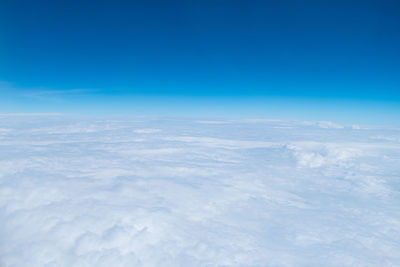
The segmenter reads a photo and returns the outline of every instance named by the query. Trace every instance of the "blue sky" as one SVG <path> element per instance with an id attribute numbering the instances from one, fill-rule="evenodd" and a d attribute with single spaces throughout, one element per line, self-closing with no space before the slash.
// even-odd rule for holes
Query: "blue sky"
<path id="1" fill-rule="evenodd" d="M 303 119 L 325 119 L 349 122 L 381 123 L 396 124 L 400 113 L 400 19 L 398 15 L 400 5 L 394 1 L 289 1 L 2 1 L 0 5 L 0 112 L 54 112 L 104 114 L 221 116 L 246 116 Z"/>

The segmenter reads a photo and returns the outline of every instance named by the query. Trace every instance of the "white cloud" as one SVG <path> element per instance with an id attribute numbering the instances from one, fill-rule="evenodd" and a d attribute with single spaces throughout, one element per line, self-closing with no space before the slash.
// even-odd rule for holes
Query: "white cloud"
<path id="1" fill-rule="evenodd" d="M 145 128 L 143 129 L 135 129 L 134 132 L 137 133 L 142 133 L 147 134 L 160 132 L 161 130 L 159 129 Z"/>
<path id="2" fill-rule="evenodd" d="M 141 121 L 105 120 L 78 120 L 41 116 L 37 118 L 5 116 L 0 123 L 0 266 L 282 266 L 324 266 L 328 261 L 331 266 L 400 266 L 400 245 L 396 241 L 400 233 L 400 211 L 396 208 L 400 200 L 398 193 L 398 174 L 400 170 L 400 144 L 373 136 L 390 137 L 399 140 L 398 131 L 382 129 L 364 129 L 360 131 L 338 131 L 329 123 L 323 132 L 320 123 L 308 125 L 297 122 L 234 121 L 217 126 L 188 120 L 146 119 Z"/>
<path id="3" fill-rule="evenodd" d="M 321 128 L 328 129 L 330 128 L 335 129 L 340 129 L 344 128 L 344 126 L 328 121 L 319 121 L 317 125 Z"/>
<path id="4" fill-rule="evenodd" d="M 393 142 L 397 141 L 397 138 L 393 136 L 385 136 L 381 135 L 378 135 L 370 137 L 372 139 L 386 141 Z"/>
<path id="5" fill-rule="evenodd" d="M 256 123 L 268 123 L 279 122 L 282 120 L 274 119 L 258 118 L 250 118 L 246 119 L 240 119 L 235 121 L 239 122 Z"/>
<path id="6" fill-rule="evenodd" d="M 225 124 L 230 123 L 229 121 L 225 121 L 219 120 L 220 121 L 212 120 L 197 120 L 199 121 L 195 121 L 195 123 L 204 124 Z"/>

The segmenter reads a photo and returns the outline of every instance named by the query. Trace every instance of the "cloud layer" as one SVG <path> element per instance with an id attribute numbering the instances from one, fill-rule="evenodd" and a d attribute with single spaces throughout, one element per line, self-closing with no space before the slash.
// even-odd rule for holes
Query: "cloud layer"
<path id="1" fill-rule="evenodd" d="M 399 193 L 400 163 L 400 131 L 395 129 L 370 129 L 340 126 L 329 122 L 309 123 L 268 120 L 199 121 L 193 120 L 153 119 L 118 120 L 74 119 L 57 116 L 19 117 L 2 115 L 0 123 L 0 266 L 378 266 L 400 266 L 400 198 Z"/>

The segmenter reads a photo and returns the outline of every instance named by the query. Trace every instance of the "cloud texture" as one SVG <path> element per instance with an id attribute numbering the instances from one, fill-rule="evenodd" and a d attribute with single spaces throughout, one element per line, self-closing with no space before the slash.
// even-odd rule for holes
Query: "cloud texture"
<path id="1" fill-rule="evenodd" d="M 73 119 L 60 116 L 19 117 L 0 115 L 0 266 L 356 266 L 400 266 L 400 260 L 400 130 L 341 126 L 328 122 L 310 123 L 261 120 L 198 121 L 194 120 L 154 119 L 119 120 Z"/>

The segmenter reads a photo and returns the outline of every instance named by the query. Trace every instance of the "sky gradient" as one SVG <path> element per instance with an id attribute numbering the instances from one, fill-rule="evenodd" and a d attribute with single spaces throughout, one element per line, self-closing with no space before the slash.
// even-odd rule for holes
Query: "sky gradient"
<path id="1" fill-rule="evenodd" d="M 247 116 L 301 119 L 325 119 L 349 122 L 397 124 L 400 113 L 400 19 L 398 15 L 400 4 L 394 1 L 3 1 L 0 5 L 0 112 L 54 112 L 104 114 L 224 116 Z"/>

